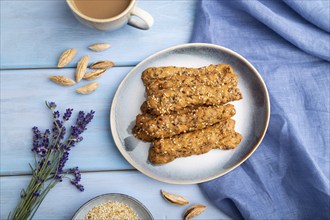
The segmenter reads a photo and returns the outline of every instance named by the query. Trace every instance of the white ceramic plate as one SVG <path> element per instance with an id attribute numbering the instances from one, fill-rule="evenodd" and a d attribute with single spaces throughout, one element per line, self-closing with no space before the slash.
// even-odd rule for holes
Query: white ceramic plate
<path id="1" fill-rule="evenodd" d="M 83 205 L 75 214 L 72 219 L 73 220 L 83 220 L 90 210 L 96 206 L 112 201 L 115 202 L 119 202 L 127 204 L 128 206 L 134 210 L 141 220 L 142 219 L 149 220 L 153 220 L 153 216 L 151 214 L 144 205 L 134 198 L 127 195 L 116 193 L 109 193 L 111 194 L 106 194 L 98 196 L 90 200 Z"/>
<path id="2" fill-rule="evenodd" d="M 247 159 L 256 149 L 262 140 L 265 134 L 268 125 L 270 112 L 270 104 L 267 89 L 259 73 L 245 58 L 229 49 L 220 46 L 209 44 L 195 43 L 197 44 L 186 44 L 163 50 L 147 58 L 130 71 L 120 85 L 115 95 L 112 105 L 110 118 L 112 134 L 115 142 L 119 150 L 130 164 L 143 173 L 152 178 L 165 182 L 179 184 L 188 184 L 204 182 L 223 175 L 234 169 Z M 141 79 L 141 75 L 144 70 L 149 67 L 171 66 L 194 67 L 199 67 L 222 63 L 230 64 L 238 76 L 238 85 L 243 95 L 243 100 L 232 102 L 235 106 L 237 114 L 232 118 L 236 121 L 235 130 L 243 135 L 243 139 L 239 146 L 233 150 L 212 150 L 206 154 L 177 159 L 167 164 L 156 166 L 149 163 L 147 159 L 150 143 L 143 142 L 135 138 L 132 134 L 132 128 L 135 124 L 135 116 L 140 113 L 140 106 L 146 99 L 145 88 Z"/>

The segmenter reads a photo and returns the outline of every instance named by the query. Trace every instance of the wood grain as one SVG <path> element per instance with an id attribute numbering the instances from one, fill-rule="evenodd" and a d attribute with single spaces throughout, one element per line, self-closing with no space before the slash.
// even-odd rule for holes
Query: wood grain
<path id="1" fill-rule="evenodd" d="M 11 70 L 1 71 L 1 142 L 1 161 L 0 163 L 1 175 L 12 175 L 17 174 L 30 173 L 28 163 L 32 162 L 33 156 L 31 151 L 32 137 L 31 127 L 36 126 L 43 130 L 51 126 L 51 117 L 50 112 L 44 104 L 44 100 L 54 101 L 58 104 L 59 110 L 63 111 L 67 108 L 72 107 L 74 111 L 72 123 L 80 110 L 88 111 L 92 109 L 96 111 L 94 119 L 83 136 L 84 140 L 73 149 L 70 155 L 69 166 L 77 165 L 83 170 L 107 170 L 130 169 L 132 168 L 121 155 L 114 144 L 111 133 L 109 119 L 111 103 L 116 90 L 120 82 L 130 70 L 130 67 L 115 67 L 107 71 L 99 78 L 92 81 L 101 83 L 99 87 L 94 93 L 87 95 L 82 95 L 75 92 L 75 89 L 91 82 L 84 80 L 70 87 L 59 86 L 48 79 L 49 75 L 62 75 L 73 78 L 75 70 L 71 68 L 58 69 L 18 70 Z"/>
<path id="2" fill-rule="evenodd" d="M 153 27 L 147 31 L 139 30 L 127 25 L 121 29 L 114 32 L 103 32 L 91 29 L 81 24 L 76 20 L 66 4 L 65 0 L 57 1 L 52 0 L 42 1 L 5 0 L 0 2 L 1 14 L 1 25 L 0 29 L 1 35 L 1 69 L 16 68 L 43 68 L 56 67 L 58 59 L 62 52 L 69 48 L 77 48 L 77 54 L 73 60 L 68 66 L 72 68 L 83 55 L 91 55 L 90 63 L 105 59 L 114 61 L 117 66 L 130 65 L 134 65 L 146 57 L 157 51 L 172 46 L 189 42 L 194 20 L 194 13 L 196 0 L 183 0 L 177 1 L 167 0 L 147 1 L 139 0 L 136 5 L 149 12 L 154 18 L 155 22 Z M 106 51 L 97 53 L 89 50 L 88 46 L 95 43 L 109 43 L 113 46 Z"/>
<path id="3" fill-rule="evenodd" d="M 119 193 L 126 194 L 135 198 L 145 205 L 153 215 L 154 219 L 182 219 L 182 215 L 184 211 L 188 206 L 179 207 L 165 201 L 161 196 L 160 189 L 183 196 L 189 200 L 191 204 L 201 203 L 209 207 L 202 214 L 194 219 L 230 219 L 206 199 L 203 195 L 197 185 L 177 185 L 162 183 L 158 181 L 151 179 L 136 171 L 123 171 L 113 172 L 82 173 L 82 182 L 85 188 L 84 192 L 79 191 L 66 180 L 56 186 L 48 195 L 39 209 L 34 219 L 71 219 L 74 214 L 79 207 L 92 198 L 99 195 L 109 193 Z M 19 194 L 22 187 L 26 187 L 31 176 L 20 176 L 18 177 L 0 177 L 1 189 L 1 210 L 0 219 L 6 219 L 9 212 L 13 209 L 19 198 Z"/>

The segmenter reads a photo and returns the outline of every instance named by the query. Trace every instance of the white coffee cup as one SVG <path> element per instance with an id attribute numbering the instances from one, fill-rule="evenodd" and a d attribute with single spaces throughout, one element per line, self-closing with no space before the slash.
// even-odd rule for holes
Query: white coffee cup
<path id="1" fill-rule="evenodd" d="M 149 13 L 138 7 L 136 7 L 136 0 L 131 0 L 131 1 L 126 9 L 118 15 L 116 16 L 104 19 L 98 19 L 87 16 L 80 11 L 78 9 L 75 4 L 74 0 L 66 0 L 68 5 L 76 18 L 82 23 L 90 27 L 94 28 L 98 30 L 107 31 L 112 31 L 118 29 L 127 24 L 139 29 L 146 30 L 150 29 L 153 24 L 153 17 Z"/>

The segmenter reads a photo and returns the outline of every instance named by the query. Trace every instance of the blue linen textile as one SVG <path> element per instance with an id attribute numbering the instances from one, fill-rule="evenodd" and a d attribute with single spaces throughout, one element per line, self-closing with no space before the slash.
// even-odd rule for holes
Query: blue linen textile
<path id="1" fill-rule="evenodd" d="M 329 127 L 330 119 L 329 115 L 330 77 L 330 10 L 329 1 L 295 1 L 291 0 L 279 1 L 269 1 L 235 0 L 231 1 L 213 0 L 205 0 L 198 2 L 192 42 L 204 42 L 218 44 L 229 48 L 239 53 L 249 60 L 261 74 L 268 88 L 271 105 L 271 115 L 269 127 L 262 144 L 250 158 L 239 167 L 222 177 L 205 183 L 200 184 L 200 188 L 217 207 L 234 219 L 330 219 L 330 204 L 329 181 L 330 172 Z"/>

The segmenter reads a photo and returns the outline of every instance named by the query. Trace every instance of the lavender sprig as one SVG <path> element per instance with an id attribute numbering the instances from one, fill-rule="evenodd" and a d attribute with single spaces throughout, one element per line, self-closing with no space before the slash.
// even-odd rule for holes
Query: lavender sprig
<path id="1" fill-rule="evenodd" d="M 9 215 L 9 219 L 31 219 L 47 194 L 57 183 L 62 182 L 64 177 L 69 174 L 72 174 L 74 178 L 69 181 L 79 190 L 84 192 L 84 186 L 80 183 L 81 179 L 81 174 L 78 167 L 72 168 L 65 172 L 65 165 L 69 158 L 70 150 L 79 142 L 83 141 L 82 133 L 87 130 L 87 126 L 93 119 L 95 112 L 91 111 L 86 114 L 82 111 L 78 112 L 78 117 L 75 124 L 71 126 L 69 133 L 66 129 L 65 124 L 71 117 L 73 112 L 72 108 L 67 108 L 62 117 L 59 111 L 55 111 L 57 105 L 53 102 L 46 102 L 46 106 L 51 110 L 53 121 L 52 128 L 41 132 L 38 127 L 32 127 L 33 136 L 32 151 L 35 156 L 35 162 L 34 167 L 30 164 L 32 171 L 32 177 L 26 190 L 22 189 L 21 194 L 21 198 L 13 212 Z"/>
<path id="2" fill-rule="evenodd" d="M 84 191 L 84 189 L 83 185 L 82 185 L 79 183 L 81 179 L 81 174 L 78 167 L 74 167 L 76 168 L 72 168 L 68 171 L 74 175 L 74 179 L 71 179 L 70 183 L 71 181 L 71 185 L 72 184 L 78 189 L 81 191 Z"/>

